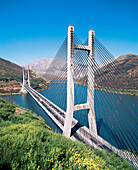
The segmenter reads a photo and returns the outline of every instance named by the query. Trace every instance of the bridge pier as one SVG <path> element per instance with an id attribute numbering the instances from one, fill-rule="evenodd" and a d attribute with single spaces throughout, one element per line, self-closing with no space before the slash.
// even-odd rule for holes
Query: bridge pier
<path id="1" fill-rule="evenodd" d="M 24 94 L 28 93 L 27 92 L 24 87 L 26 85 L 25 76 L 25 71 L 23 66 L 23 79 L 22 88 L 20 92 Z"/>
<path id="2" fill-rule="evenodd" d="M 78 45 L 79 44 L 74 44 L 74 28 L 73 26 L 69 26 L 68 29 L 68 41 L 67 58 L 68 56 L 67 65 L 67 107 L 65 120 L 63 132 L 64 135 L 69 138 L 71 134 L 71 132 L 73 117 L 74 111 L 78 110 L 87 109 L 89 110 L 88 113 L 89 128 L 90 132 L 95 134 L 96 136 L 97 134 L 96 122 L 95 118 L 94 101 L 94 66 L 94 31 L 92 30 L 89 31 L 89 42 L 88 46 Z M 87 103 L 83 104 L 75 105 L 74 107 L 74 49 L 80 50 L 84 50 L 89 52 L 88 61 L 88 82 L 87 99 Z"/>
<path id="3" fill-rule="evenodd" d="M 73 119 L 74 107 L 74 28 L 73 26 L 69 26 L 68 29 L 68 42 L 67 57 L 68 57 L 67 64 L 67 106 L 65 122 L 64 127 L 63 134 L 67 137 L 69 138 L 71 133 L 72 123 Z"/>
<path id="4" fill-rule="evenodd" d="M 96 122 L 95 116 L 94 101 L 94 83 L 95 79 L 94 74 L 94 30 L 89 30 L 89 38 L 88 45 L 90 48 L 88 59 L 88 81 L 87 96 L 87 103 L 88 103 L 90 108 L 88 112 L 88 114 L 89 128 L 90 132 L 92 132 L 96 135 L 97 135 L 97 131 Z"/>
<path id="5" fill-rule="evenodd" d="M 29 65 L 28 67 L 28 85 L 30 88 L 30 78 L 29 69 Z"/>

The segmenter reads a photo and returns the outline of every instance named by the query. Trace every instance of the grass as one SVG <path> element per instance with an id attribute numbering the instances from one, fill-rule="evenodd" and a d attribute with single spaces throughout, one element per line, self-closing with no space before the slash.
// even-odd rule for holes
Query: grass
<path id="1" fill-rule="evenodd" d="M 0 99 L 0 169 L 20 169 L 24 170 L 25 169 L 48 170 L 53 169 L 57 170 L 71 169 L 76 170 L 80 169 L 84 170 L 93 169 L 125 169 L 129 170 L 134 169 L 127 162 L 120 158 L 115 154 L 111 152 L 107 151 L 91 150 L 91 148 L 84 144 L 80 142 L 76 141 L 72 141 L 68 139 L 60 134 L 52 132 L 48 126 L 45 123 L 44 119 L 34 114 L 27 110 L 24 114 L 15 115 L 15 106 L 6 102 L 2 99 Z"/>

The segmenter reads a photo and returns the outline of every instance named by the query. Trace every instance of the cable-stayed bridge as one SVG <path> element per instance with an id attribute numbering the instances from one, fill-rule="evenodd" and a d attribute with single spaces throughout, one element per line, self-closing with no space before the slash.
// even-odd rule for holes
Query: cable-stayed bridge
<path id="1" fill-rule="evenodd" d="M 137 143 L 138 143 L 137 130 L 137 124 L 134 113 L 131 110 L 125 101 L 118 94 L 121 87 L 120 77 L 117 77 L 115 70 L 120 73 L 117 62 L 107 49 L 95 38 L 94 31 L 90 29 L 88 36 L 88 38 L 83 44 L 74 33 L 74 26 L 68 26 L 68 35 L 48 68 L 46 68 L 45 77 L 46 78 L 52 81 L 52 83 L 46 91 L 45 95 L 40 94 L 30 86 L 29 69 L 28 70 L 28 82 L 24 78 L 24 69 L 23 72 L 23 77 L 22 92 L 28 92 L 35 100 L 46 112 L 59 127 L 67 138 L 77 139 L 89 144 L 93 148 L 104 149 L 106 148 L 113 151 L 131 163 L 134 167 L 138 167 L 138 161 L 137 152 L 138 148 Z"/>

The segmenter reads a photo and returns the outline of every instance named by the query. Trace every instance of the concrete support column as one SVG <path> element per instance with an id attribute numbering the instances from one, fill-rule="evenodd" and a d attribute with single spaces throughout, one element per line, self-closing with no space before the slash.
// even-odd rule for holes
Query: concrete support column
<path id="1" fill-rule="evenodd" d="M 28 85 L 30 88 L 30 80 L 29 69 L 29 65 L 28 67 Z"/>
<path id="2" fill-rule="evenodd" d="M 25 71 L 23 66 L 23 79 L 22 88 L 20 92 L 26 94 L 24 93 L 28 93 L 27 92 L 24 87 L 26 85 L 25 76 Z"/>
<path id="3" fill-rule="evenodd" d="M 25 82 L 25 71 L 23 66 L 23 79 L 22 88 L 22 92 L 24 90 Z"/>
<path id="4" fill-rule="evenodd" d="M 89 128 L 90 132 L 96 133 L 94 134 L 97 135 L 97 131 L 96 122 L 95 116 L 94 101 L 94 77 L 95 79 L 94 74 L 94 34 L 95 34 L 93 30 L 90 30 L 89 33 L 89 40 L 88 44 L 90 48 L 90 50 L 88 60 L 88 84 L 87 99 L 87 103 L 88 103 L 90 108 L 88 112 Z"/>
<path id="5" fill-rule="evenodd" d="M 71 134 L 72 123 L 73 119 L 74 107 L 74 28 L 73 26 L 69 26 L 68 29 L 68 44 L 67 55 L 68 59 L 67 64 L 67 107 L 65 120 L 63 134 L 67 137 L 69 138 Z"/>

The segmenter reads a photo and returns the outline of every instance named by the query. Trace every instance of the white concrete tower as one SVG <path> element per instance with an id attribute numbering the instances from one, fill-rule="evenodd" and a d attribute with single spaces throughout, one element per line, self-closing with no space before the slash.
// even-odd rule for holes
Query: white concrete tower
<path id="1" fill-rule="evenodd" d="M 67 137 L 69 138 L 71 133 L 72 124 L 74 109 L 74 28 L 73 26 L 69 26 L 68 29 L 68 40 L 67 59 L 68 57 L 67 62 L 67 107 L 65 120 L 63 134 Z"/>
<path id="2" fill-rule="evenodd" d="M 24 87 L 26 85 L 25 76 L 25 71 L 23 66 L 22 70 L 23 68 L 23 79 L 22 88 L 20 92 L 23 93 L 27 93 L 27 92 Z"/>
<path id="3" fill-rule="evenodd" d="M 23 81 L 22 86 L 22 90 L 24 90 L 25 80 L 25 72 L 24 74 L 25 71 L 23 66 L 22 71 L 23 69 Z"/>
<path id="4" fill-rule="evenodd" d="M 30 78 L 29 69 L 29 65 L 28 67 L 28 85 L 30 88 Z"/>
<path id="5" fill-rule="evenodd" d="M 88 109 L 88 115 L 89 127 L 90 133 L 95 133 L 93 134 L 97 135 L 96 121 L 95 119 L 94 100 L 94 31 L 92 30 L 89 31 L 89 41 L 88 46 L 84 45 L 74 44 L 74 28 L 73 26 L 69 26 L 68 29 L 68 44 L 67 55 L 68 59 L 67 64 L 67 107 L 65 120 L 63 134 L 67 137 L 69 138 L 71 134 L 72 123 L 73 119 L 73 115 L 74 111 Z M 87 99 L 87 103 L 74 105 L 74 49 L 87 51 L 89 52 L 88 61 L 88 82 Z"/>
<path id="6" fill-rule="evenodd" d="M 94 61 L 95 63 L 94 58 L 94 38 L 95 34 L 94 30 L 90 30 L 89 33 L 89 38 L 88 45 L 90 48 L 90 50 L 88 58 L 88 82 L 87 97 L 87 103 L 88 103 L 90 108 L 88 114 L 89 128 L 90 132 L 92 132 L 96 135 L 97 135 L 97 131 L 96 122 L 95 116 L 94 101 L 94 78 L 95 80 L 94 73 Z"/>

